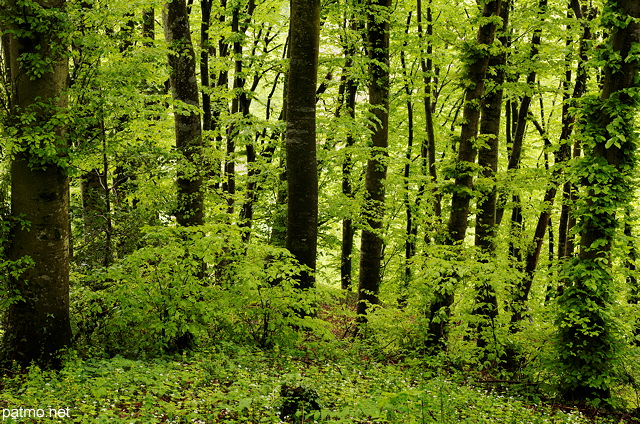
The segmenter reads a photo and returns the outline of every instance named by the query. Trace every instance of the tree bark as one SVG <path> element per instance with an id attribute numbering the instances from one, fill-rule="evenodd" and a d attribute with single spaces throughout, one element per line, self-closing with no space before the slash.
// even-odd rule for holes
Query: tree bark
<path id="1" fill-rule="evenodd" d="M 11 231 L 8 259 L 16 262 L 30 260 L 31 264 L 19 276 L 11 274 L 9 282 L 10 294 L 20 296 L 9 308 L 2 348 L 3 360 L 26 366 L 33 362 L 41 366 L 60 366 L 58 353 L 70 344 L 71 336 L 69 313 L 69 182 L 65 167 L 67 144 L 65 128 L 54 116 L 65 111 L 67 104 L 68 59 L 64 23 L 66 16 L 64 0 L 34 1 L 30 6 L 21 5 L 19 9 L 15 1 L 9 1 L 2 14 L 9 19 L 2 21 L 9 26 L 4 30 L 13 30 L 8 51 L 11 83 L 10 122 L 16 130 L 18 152 L 11 163 L 11 216 L 16 222 Z M 33 150 L 31 143 L 36 142 L 53 146 L 55 154 L 43 154 Z M 13 18 L 27 14 L 26 24 L 15 22 Z M 30 62 L 27 55 L 33 55 L 38 59 Z M 41 62 L 50 65 L 40 69 Z M 29 26 L 35 22 L 43 26 Z"/>
<path id="2" fill-rule="evenodd" d="M 471 86 L 466 90 L 461 133 L 457 161 L 459 170 L 455 180 L 455 188 L 452 199 L 451 208 L 448 224 L 449 244 L 453 245 L 464 240 L 468 224 L 467 222 L 473 182 L 473 169 L 476 159 L 477 151 L 475 144 L 478 131 L 480 112 L 480 105 L 485 86 L 485 79 L 490 56 L 486 54 L 477 54 L 467 65 L 467 74 Z M 493 21 L 482 24 L 478 31 L 476 46 L 488 46 L 493 44 L 497 25 Z M 484 18 L 499 16 L 502 0 L 494 0 L 486 3 L 482 14 Z"/>
<path id="3" fill-rule="evenodd" d="M 570 148 L 568 144 L 573 128 L 574 119 L 569 110 L 569 102 L 577 100 L 583 95 L 586 88 L 587 73 L 585 67 L 587 59 L 586 54 L 586 42 L 590 37 L 590 28 L 587 22 L 583 23 L 584 31 L 580 42 L 578 70 L 573 92 L 571 98 L 566 98 L 563 105 L 562 126 L 559 143 L 560 147 L 555 156 L 556 167 L 551 173 L 551 182 L 544 195 L 542 203 L 542 210 L 539 215 L 532 241 L 525 257 L 525 263 L 524 274 L 514 296 L 514 305 L 511 323 L 516 324 L 522 320 L 526 302 L 528 298 L 542 248 L 545 233 L 550 222 L 552 208 L 557 191 L 558 183 L 561 174 L 564 170 L 564 163 L 568 161 Z M 564 204 L 560 215 L 564 225 L 564 233 L 561 233 L 563 251 L 566 252 L 567 229 L 566 225 L 568 221 L 568 205 Z M 542 137 L 545 137 L 544 130 L 534 121 Z M 570 82 L 570 73 L 566 77 L 565 86 Z M 582 20 L 582 15 L 576 12 L 576 17 Z M 581 13 L 578 5 L 577 11 Z M 561 259 L 565 255 L 560 255 Z M 570 187 L 571 183 L 567 183 Z"/>
<path id="4" fill-rule="evenodd" d="M 430 0 L 426 10 L 427 22 L 426 34 L 428 38 L 426 41 L 427 45 L 426 58 L 421 46 L 420 59 L 420 65 L 423 73 L 424 95 L 423 105 L 425 116 L 425 126 L 426 140 L 422 143 L 421 150 L 421 159 L 423 163 L 423 174 L 428 176 L 432 186 L 433 204 L 433 211 L 436 217 L 442 216 L 441 203 L 442 195 L 438 192 L 437 187 L 438 179 L 436 165 L 436 142 L 433 115 L 433 111 L 436 105 L 434 93 L 432 87 L 433 61 L 432 57 L 433 51 L 433 43 L 431 38 L 433 34 L 432 0 Z M 417 14 L 417 29 L 419 40 L 424 40 L 422 24 L 422 4 L 421 0 L 417 0 L 416 8 Z M 425 193 L 424 183 L 420 185 L 418 192 L 418 201 L 420 201 Z"/>
<path id="5" fill-rule="evenodd" d="M 169 56 L 170 80 L 174 102 L 185 104 L 174 107 L 175 115 L 175 125 L 176 147 L 181 157 L 177 177 L 177 205 L 175 213 L 178 224 L 182 226 L 191 226 L 202 225 L 204 220 L 204 204 L 202 159 L 203 145 L 201 122 L 199 110 L 199 95 L 196 74 L 195 54 L 191 38 L 186 0 L 173 0 L 165 5 L 164 16 L 165 37 L 171 48 Z"/>
<path id="6" fill-rule="evenodd" d="M 300 264 L 309 268 L 298 275 L 298 287 L 304 289 L 312 287 L 315 281 L 314 273 L 316 266 L 318 204 L 318 189 L 316 147 L 316 88 L 319 46 L 320 4 L 319 0 L 291 0 L 290 34 L 291 38 L 290 63 L 288 82 L 286 122 L 286 161 L 288 194 L 287 199 L 286 246 Z"/>
<path id="7" fill-rule="evenodd" d="M 211 48 L 209 32 L 211 20 L 211 12 L 213 0 L 201 0 L 201 10 L 202 20 L 200 30 L 200 73 L 202 97 L 202 107 L 203 111 L 202 124 L 203 131 L 208 131 L 212 129 L 213 119 L 212 115 L 210 71 L 210 66 L 209 61 Z"/>
<path id="8" fill-rule="evenodd" d="M 416 252 L 417 246 L 417 236 L 418 228 L 415 213 L 420 203 L 419 199 L 420 193 L 418 189 L 418 195 L 414 201 L 411 197 L 411 184 L 410 180 L 411 174 L 412 153 L 414 141 L 414 110 L 412 98 L 413 90 L 410 71 L 407 67 L 405 55 L 406 45 L 406 41 L 400 56 L 401 60 L 402 72 L 405 79 L 404 89 L 407 97 L 406 103 L 407 113 L 407 141 L 403 176 L 404 194 L 404 203 L 406 220 L 405 231 L 405 251 L 404 276 L 399 297 L 399 304 L 402 308 L 406 305 L 408 289 L 413 278 L 413 273 L 412 262 Z M 413 13 L 409 12 L 405 29 L 405 37 L 408 36 Z"/>
<path id="9" fill-rule="evenodd" d="M 150 48 L 153 44 L 155 37 L 155 11 L 153 7 L 144 10 L 142 14 L 142 35 L 145 39 L 145 45 Z"/>
<path id="10" fill-rule="evenodd" d="M 586 90 L 588 75 L 586 67 L 589 59 L 587 54 L 589 41 L 592 37 L 589 21 L 593 19 L 593 12 L 585 15 L 578 0 L 571 0 L 571 8 L 583 27 L 583 32 L 579 45 L 579 59 L 573 92 L 571 97 L 574 101 L 582 97 Z M 567 180 L 563 186 L 563 199 L 558 228 L 558 259 L 562 260 L 571 256 L 574 249 L 573 237 L 571 230 L 576 221 L 571 216 L 571 204 L 575 195 L 575 186 Z M 562 110 L 562 123 L 561 144 L 558 159 L 562 161 L 568 161 L 572 154 L 569 140 L 572 132 L 575 119 L 574 114 L 569 111 L 570 105 L 567 100 Z M 574 144 L 574 152 L 579 150 L 576 140 Z M 567 72 L 567 84 L 570 79 L 570 71 Z"/>

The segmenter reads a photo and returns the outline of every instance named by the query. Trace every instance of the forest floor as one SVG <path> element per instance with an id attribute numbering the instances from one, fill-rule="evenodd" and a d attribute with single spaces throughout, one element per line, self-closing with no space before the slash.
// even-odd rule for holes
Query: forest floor
<path id="1" fill-rule="evenodd" d="M 0 419 L 2 423 L 274 423 L 288 422 L 309 423 L 535 423 L 591 423 L 638 422 L 620 415 L 607 415 L 552 405 L 531 394 L 525 397 L 521 391 L 510 391 L 497 384 L 487 384 L 416 359 L 399 361 L 375 359 L 366 355 L 366 349 L 344 349 L 341 356 L 327 357 L 318 349 L 301 350 L 296 354 L 275 349 L 268 352 L 230 345 L 213 350 L 148 360 L 135 360 L 118 357 L 107 359 L 89 359 L 69 358 L 61 372 L 47 372 L 34 367 L 27 372 L 15 374 L 6 369 L 0 383 Z M 283 416 L 297 410 L 298 421 Z"/>

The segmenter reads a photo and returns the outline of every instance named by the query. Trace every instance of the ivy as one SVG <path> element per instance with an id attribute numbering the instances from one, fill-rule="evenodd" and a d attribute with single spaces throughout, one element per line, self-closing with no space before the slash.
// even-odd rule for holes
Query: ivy
<path id="1" fill-rule="evenodd" d="M 619 215 L 630 202 L 636 161 L 636 135 L 633 123 L 639 101 L 636 73 L 638 65 L 633 47 L 625 49 L 629 45 L 637 45 L 640 40 L 628 35 L 630 23 L 636 24 L 632 32 L 637 30 L 637 19 L 630 16 L 618 6 L 624 2 L 608 1 L 604 11 L 601 24 L 618 40 L 616 47 L 610 40 L 605 46 L 600 56 L 605 62 L 605 80 L 602 95 L 585 97 L 582 102 L 582 110 L 578 117 L 579 135 L 585 155 L 573 164 L 573 172 L 581 187 L 579 199 L 576 203 L 577 231 L 581 236 L 580 255 L 569 263 L 564 275 L 564 292 L 558 300 L 559 354 L 561 366 L 561 387 L 566 397 L 584 400 L 607 399 L 615 376 L 614 367 L 621 341 L 615 318 L 615 304 L 611 293 L 614 283 L 612 264 L 613 257 L 612 248 L 619 226 Z M 635 74 L 630 86 L 621 84 L 628 80 L 628 73 Z"/>

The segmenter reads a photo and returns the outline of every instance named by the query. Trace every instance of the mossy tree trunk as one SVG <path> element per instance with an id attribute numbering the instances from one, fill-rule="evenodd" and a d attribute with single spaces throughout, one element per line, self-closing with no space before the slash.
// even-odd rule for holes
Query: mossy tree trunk
<path id="1" fill-rule="evenodd" d="M 580 185 L 580 197 L 575 210 L 579 240 L 579 253 L 567 270 L 564 290 L 559 299 L 559 355 L 562 368 L 561 389 L 566 398 L 577 401 L 608 398 L 613 374 L 612 366 L 618 341 L 612 318 L 612 292 L 613 288 L 612 249 L 614 240 L 620 230 L 620 215 L 632 199 L 635 164 L 636 137 L 633 124 L 639 103 L 637 74 L 639 57 L 635 52 L 640 41 L 640 3 L 636 0 L 613 0 L 606 2 L 602 18 L 605 32 L 611 34 L 599 53 L 605 62 L 600 96 L 584 98 L 579 123 L 581 131 L 580 136 L 585 156 L 577 163 L 575 171 Z"/>

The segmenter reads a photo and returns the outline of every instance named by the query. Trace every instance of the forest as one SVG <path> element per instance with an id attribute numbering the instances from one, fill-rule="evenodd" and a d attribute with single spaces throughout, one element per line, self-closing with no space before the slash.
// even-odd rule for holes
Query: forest
<path id="1" fill-rule="evenodd" d="M 2 422 L 151 423 L 640 423 L 640 294 L 638 267 L 637 115 L 640 99 L 640 0 L 0 0 L 0 410 Z"/>

